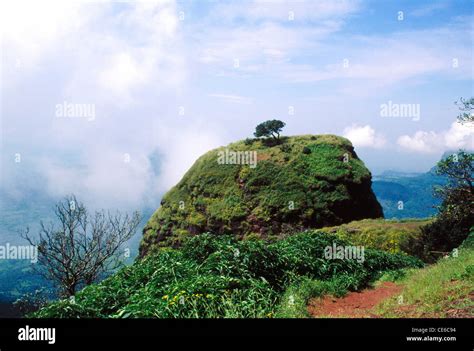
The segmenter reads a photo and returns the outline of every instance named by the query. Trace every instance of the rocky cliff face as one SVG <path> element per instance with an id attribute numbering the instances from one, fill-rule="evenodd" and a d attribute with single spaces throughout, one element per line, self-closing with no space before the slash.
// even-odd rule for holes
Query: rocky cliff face
<path id="1" fill-rule="evenodd" d="M 185 237 L 206 232 L 218 234 L 232 234 L 240 238 L 258 237 L 271 238 L 286 235 L 298 230 L 339 224 L 359 219 L 383 217 L 383 211 L 371 188 L 371 174 L 356 154 L 352 145 L 347 139 L 331 135 L 285 137 L 277 144 L 269 140 L 249 140 L 237 142 L 208 152 L 199 158 L 179 183 L 164 196 L 160 207 L 152 216 L 145 227 L 140 249 L 141 257 L 159 247 L 169 246 L 178 247 Z"/>

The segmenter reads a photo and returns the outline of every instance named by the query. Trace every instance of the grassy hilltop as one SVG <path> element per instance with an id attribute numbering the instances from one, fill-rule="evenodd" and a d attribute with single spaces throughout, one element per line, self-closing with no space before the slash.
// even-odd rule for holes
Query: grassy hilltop
<path id="1" fill-rule="evenodd" d="M 140 251 L 141 256 L 158 247 L 169 246 L 178 247 L 187 236 L 205 232 L 212 232 L 216 234 L 232 234 L 239 238 L 259 237 L 270 238 L 305 229 L 339 224 L 359 219 L 383 217 L 382 209 L 371 189 L 371 174 L 356 154 L 350 140 L 332 135 L 306 135 L 283 138 L 277 145 L 269 140 L 258 139 L 241 141 L 210 151 L 199 158 L 179 183 L 164 196 L 161 205 L 146 225 Z M 218 164 L 219 151 L 257 152 L 257 167 L 242 164 Z"/>
<path id="2" fill-rule="evenodd" d="M 371 189 L 371 175 L 347 139 L 331 135 L 286 137 L 278 145 L 259 140 L 241 141 L 209 152 L 199 158 L 179 183 L 164 196 L 161 207 L 155 212 L 145 227 L 141 248 L 141 258 L 99 283 L 87 286 L 70 299 L 59 300 L 48 304 L 30 316 L 45 318 L 301 318 L 320 315 L 311 306 L 318 306 L 326 299 L 338 301 L 354 291 L 375 296 L 379 284 L 392 283 L 393 292 L 383 300 L 371 301 L 374 307 L 364 312 L 369 316 L 472 316 L 472 235 L 459 250 L 444 254 L 448 259 L 426 268 L 419 248 L 425 244 L 422 230 L 434 220 L 384 220 L 382 209 Z M 257 151 L 257 166 L 218 163 L 219 151 Z M 364 255 L 358 259 L 326 257 L 327 248 L 336 246 L 340 248 L 364 247 Z M 402 306 L 397 298 L 401 290 L 405 297 Z M 450 296 L 455 296 L 455 303 L 450 303 Z"/>

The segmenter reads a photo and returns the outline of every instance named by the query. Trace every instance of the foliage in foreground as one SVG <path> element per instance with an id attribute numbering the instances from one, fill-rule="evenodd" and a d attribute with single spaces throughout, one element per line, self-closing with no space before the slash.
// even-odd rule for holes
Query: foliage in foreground
<path id="1" fill-rule="evenodd" d="M 438 318 L 449 317 L 474 317 L 474 302 L 472 298 L 472 292 L 474 288 L 474 234 L 471 234 L 456 254 L 452 254 L 447 258 L 442 259 L 435 264 L 421 270 L 414 270 L 404 278 L 399 281 L 404 287 L 400 295 L 404 298 L 401 305 L 398 297 L 390 298 L 378 306 L 374 312 L 381 317 L 403 317 L 407 318 L 420 317 L 434 317 Z"/>
<path id="2" fill-rule="evenodd" d="M 344 246 L 349 243 L 332 235 L 316 231 L 308 231 L 287 238 L 272 244 L 259 240 L 238 241 L 230 236 L 215 236 L 211 234 L 204 234 L 190 238 L 180 250 L 164 249 L 139 261 L 100 283 L 86 287 L 72 299 L 54 302 L 32 315 L 38 317 L 66 317 L 73 318 L 96 317 L 124 318 L 129 317 L 190 318 L 217 318 L 222 317 L 249 318 L 272 317 L 277 312 L 281 316 L 282 305 L 288 297 L 288 290 L 308 279 L 321 281 L 320 291 L 336 291 L 340 294 L 363 287 L 378 276 L 380 272 L 408 267 L 420 267 L 423 263 L 415 258 L 401 254 L 392 254 L 367 248 L 364 261 L 335 259 L 330 261 L 324 258 L 324 248 L 334 244 Z"/>

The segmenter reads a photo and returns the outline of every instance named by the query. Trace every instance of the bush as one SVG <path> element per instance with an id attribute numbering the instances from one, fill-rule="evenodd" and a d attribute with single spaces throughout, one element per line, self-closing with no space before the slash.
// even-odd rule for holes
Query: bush
<path id="1" fill-rule="evenodd" d="M 364 262 L 344 259 L 326 260 L 323 255 L 325 247 L 333 245 L 348 245 L 348 242 L 326 233 L 317 231 L 306 231 L 271 244 L 261 240 L 238 241 L 231 236 L 199 235 L 186 240 L 181 250 L 166 249 L 134 263 L 98 284 L 91 285 L 77 293 L 74 300 L 65 300 L 54 302 L 32 315 L 38 317 L 81 318 L 98 317 L 121 318 L 155 317 L 162 318 L 217 318 L 222 317 L 245 318 L 271 317 L 280 308 L 283 300 L 290 290 L 308 280 L 319 282 L 307 290 L 311 294 L 328 292 L 339 296 L 350 290 L 360 289 L 379 276 L 382 271 L 421 266 L 420 260 L 404 255 L 395 255 L 375 250 L 366 250 Z"/>
<path id="2" fill-rule="evenodd" d="M 96 311 L 88 308 L 84 305 L 75 303 L 73 299 L 68 299 L 64 300 L 61 300 L 51 304 L 43 308 L 34 314 L 35 317 L 44 318 L 90 318 L 97 317 Z"/>
<path id="3" fill-rule="evenodd" d="M 254 143 L 255 139 L 247 138 L 244 140 L 244 144 L 247 145 L 252 145 Z"/>
<path id="4" fill-rule="evenodd" d="M 213 253 L 217 251 L 222 250 L 226 248 L 231 247 L 237 243 L 237 239 L 233 238 L 232 236 L 220 235 L 219 236 L 208 233 L 204 233 L 187 239 L 184 243 L 181 251 L 186 258 L 193 260 L 199 263 L 203 262 Z"/>
<path id="5" fill-rule="evenodd" d="M 430 224 L 422 227 L 422 233 L 421 240 L 414 244 L 414 249 L 417 255 L 422 257 L 427 262 L 435 262 L 438 258 L 442 257 L 444 253 L 448 253 L 462 244 L 468 237 L 472 224 L 472 219 L 468 217 L 458 218 L 444 215 L 440 215 L 437 220 Z"/>
<path id="6" fill-rule="evenodd" d="M 280 146 L 280 150 L 285 153 L 289 153 L 293 150 L 292 149 L 291 145 L 287 144 L 283 144 Z"/>

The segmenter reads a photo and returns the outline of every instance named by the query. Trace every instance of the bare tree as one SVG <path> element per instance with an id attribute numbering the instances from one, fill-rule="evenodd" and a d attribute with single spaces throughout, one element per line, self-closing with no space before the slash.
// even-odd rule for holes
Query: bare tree
<path id="1" fill-rule="evenodd" d="M 135 212 L 131 216 L 117 212 L 113 214 L 103 211 L 96 211 L 94 215 L 90 216 L 84 205 L 76 200 L 76 196 L 68 196 L 62 201 L 56 204 L 54 213 L 58 220 L 58 224 L 51 223 L 47 225 L 41 221 L 41 230 L 38 237 L 30 236 L 28 228 L 22 235 L 30 244 L 38 247 L 38 255 L 39 271 L 45 278 L 54 282 L 58 288 L 62 297 L 73 296 L 77 290 L 96 281 L 103 275 L 116 269 L 122 263 L 120 251 L 121 246 L 133 236 L 141 220 L 139 213 Z"/>

